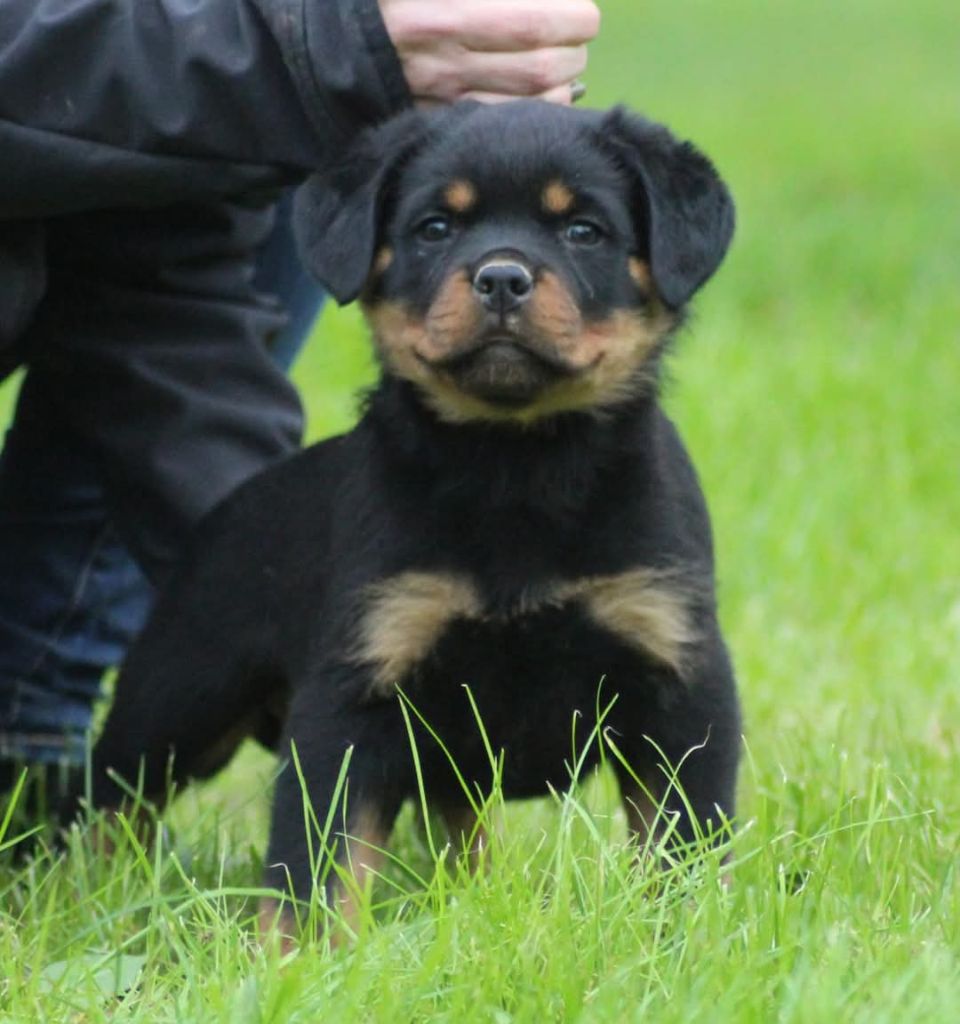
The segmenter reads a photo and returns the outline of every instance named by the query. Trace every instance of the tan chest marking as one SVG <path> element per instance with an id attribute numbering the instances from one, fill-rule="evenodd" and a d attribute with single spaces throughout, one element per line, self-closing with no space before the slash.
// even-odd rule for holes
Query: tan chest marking
<path id="1" fill-rule="evenodd" d="M 350 660 L 373 666 L 372 693 L 386 695 L 429 654 L 450 624 L 457 619 L 499 622 L 578 600 L 594 622 L 628 645 L 666 665 L 683 677 L 689 652 L 697 639 L 691 613 L 691 592 L 681 585 L 676 574 L 647 568 L 635 568 L 624 573 L 582 578 L 547 589 L 538 599 L 524 598 L 510 615 L 487 613 L 477 589 L 467 578 L 452 574 L 409 571 L 389 578 L 367 588 L 358 638 Z"/>
<path id="2" fill-rule="evenodd" d="M 374 692 L 388 692 L 429 653 L 452 620 L 459 618 L 476 618 L 482 611 L 480 598 L 472 584 L 465 578 L 451 574 L 409 571 L 399 574 L 372 585 L 367 589 L 358 641 L 351 660 L 374 666 L 373 686 Z"/>
<path id="3" fill-rule="evenodd" d="M 692 595 L 689 588 L 684 587 L 675 573 L 649 568 L 635 568 L 619 574 L 583 578 L 561 586 L 558 590 L 558 598 L 563 601 L 575 599 L 581 601 L 592 620 L 630 646 L 645 652 L 683 677 L 688 654 L 698 638 L 691 612 Z"/>

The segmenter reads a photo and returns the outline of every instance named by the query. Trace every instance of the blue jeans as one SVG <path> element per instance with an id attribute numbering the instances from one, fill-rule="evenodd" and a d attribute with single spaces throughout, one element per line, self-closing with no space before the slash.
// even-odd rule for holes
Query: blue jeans
<path id="1" fill-rule="evenodd" d="M 120 537 L 112 519 L 96 450 L 58 423 L 56 413 L 28 372 L 0 460 L 0 760 L 53 764 L 82 764 L 93 709 L 106 671 L 120 663 L 129 644 L 141 629 L 152 603 L 152 587 Z M 269 341 L 272 359 L 287 370 L 305 341 L 324 299 L 321 289 L 303 270 L 295 251 L 290 225 L 289 197 L 280 204 L 275 228 L 257 255 L 254 283 L 258 291 L 276 296 L 288 317 L 285 326 Z"/>

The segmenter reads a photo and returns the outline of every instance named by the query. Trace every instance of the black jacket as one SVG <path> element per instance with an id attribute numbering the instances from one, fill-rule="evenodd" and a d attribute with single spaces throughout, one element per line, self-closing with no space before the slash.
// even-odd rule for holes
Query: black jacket
<path id="1" fill-rule="evenodd" d="M 237 196 L 295 180 L 366 125 L 385 118 L 409 102 L 409 92 L 374 0 L 58 0 L 0 0 L 0 345 L 16 340 L 44 291 L 43 222 L 52 216 L 104 208 L 153 206 Z"/>
<path id="2" fill-rule="evenodd" d="M 252 259 L 270 231 L 274 196 L 342 148 L 358 131 L 409 104 L 410 94 L 375 0 L 0 0 L 0 379 L 22 362 L 29 367 L 9 443 L 25 448 L 43 443 L 44 430 L 72 437 L 96 456 L 114 523 L 151 576 L 163 575 L 198 516 L 243 478 L 298 445 L 302 423 L 299 403 L 289 383 L 264 355 L 264 344 L 282 322 L 281 311 L 251 285 Z"/>

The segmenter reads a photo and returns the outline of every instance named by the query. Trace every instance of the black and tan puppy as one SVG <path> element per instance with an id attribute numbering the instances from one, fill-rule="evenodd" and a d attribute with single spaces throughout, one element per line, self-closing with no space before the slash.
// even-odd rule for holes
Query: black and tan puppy
<path id="1" fill-rule="evenodd" d="M 709 161 L 659 126 L 625 113 L 567 110 L 530 102 L 405 116 L 370 134 L 335 168 L 312 183 L 301 203 L 305 248 L 318 276 L 342 302 L 360 295 L 384 372 L 356 428 L 270 469 L 241 488 L 202 525 L 193 554 L 165 593 L 119 678 L 116 699 L 94 755 L 93 800 L 100 807 L 121 802 L 109 768 L 163 800 L 171 751 L 173 780 L 206 775 L 224 765 L 245 734 L 298 757 L 318 822 L 327 821 L 345 754 L 352 747 L 343 804 L 333 810 L 339 857 L 369 864 L 417 782 L 397 687 L 438 735 L 470 786 L 490 787 L 491 767 L 470 701 L 472 695 L 494 751 L 504 751 L 503 788 L 508 797 L 530 797 L 569 783 L 573 720 L 580 715 L 584 742 L 598 707 L 617 698 L 605 721 L 642 784 L 624 772 L 620 781 L 631 829 L 644 830 L 659 800 L 679 816 L 676 835 L 685 840 L 732 814 L 740 729 L 732 670 L 717 623 L 710 527 L 698 481 L 677 432 L 657 403 L 658 366 L 688 300 L 717 267 L 732 236 L 733 203 Z M 266 880 L 307 899 L 316 880 L 305 831 L 301 783 L 292 765 L 277 780 Z M 469 803 L 438 743 L 422 727 L 416 739 L 429 799 L 455 826 L 464 822 Z M 675 766 L 693 816 L 667 780 Z"/>

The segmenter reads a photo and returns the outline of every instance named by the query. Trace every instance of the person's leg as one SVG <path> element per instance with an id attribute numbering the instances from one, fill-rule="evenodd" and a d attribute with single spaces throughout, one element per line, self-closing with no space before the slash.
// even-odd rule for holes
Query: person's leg
<path id="1" fill-rule="evenodd" d="M 278 203 L 276 220 L 269 238 L 258 254 L 254 284 L 259 291 L 278 297 L 287 319 L 286 323 L 268 343 L 272 360 L 285 371 L 289 370 L 306 342 L 325 301 L 325 293 L 319 284 L 305 268 L 299 257 L 293 231 L 293 192 L 291 189 Z"/>
<path id="2" fill-rule="evenodd" d="M 0 463 L 0 791 L 19 763 L 82 764 L 93 707 L 105 670 L 118 664 L 143 624 L 151 603 L 152 589 L 117 528 L 105 479 L 101 445 L 73 422 L 61 391 L 63 377 L 42 367 L 27 376 Z M 301 269 L 293 244 L 288 205 L 284 203 L 275 228 L 258 253 L 254 288 L 267 296 L 266 305 L 284 309 L 288 315 L 261 318 L 256 332 L 276 363 L 286 370 L 306 338 L 322 302 L 322 291 Z M 152 331 L 177 328 L 175 315 L 159 316 Z M 210 494 L 224 490 L 212 465 Z M 131 352 L 132 359 L 145 357 L 143 349 Z M 196 437 L 183 440 L 204 443 L 199 428 Z M 185 306 L 196 313 L 195 296 Z M 213 317 L 214 326 L 230 318 Z"/>
<path id="3" fill-rule="evenodd" d="M 0 675 L 0 760 L 28 763 L 83 763 L 85 737 L 105 669 L 116 664 L 142 623 L 151 600 L 151 588 L 115 532 L 107 515 L 94 459 L 63 428 L 53 410 L 28 380 L 21 392 L 14 424 L 8 432 L 0 460 Z"/>

